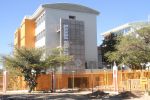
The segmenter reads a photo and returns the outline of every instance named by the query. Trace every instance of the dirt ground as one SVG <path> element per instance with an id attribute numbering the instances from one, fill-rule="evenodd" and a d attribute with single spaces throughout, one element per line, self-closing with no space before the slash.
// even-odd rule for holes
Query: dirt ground
<path id="1" fill-rule="evenodd" d="M 90 92 L 92 91 L 73 92 L 75 93 L 71 92 L 51 93 L 30 93 L 30 94 L 26 92 L 21 92 L 23 91 L 19 92 L 18 91 L 16 92 L 7 92 L 6 94 L 2 94 L 1 92 L 0 96 L 0 100 L 125 100 L 123 99 L 128 100 L 150 100 L 150 96 L 146 93 L 142 92 L 130 92 L 128 91 L 117 94 L 108 93 L 101 91 L 96 91 L 92 93 Z"/>

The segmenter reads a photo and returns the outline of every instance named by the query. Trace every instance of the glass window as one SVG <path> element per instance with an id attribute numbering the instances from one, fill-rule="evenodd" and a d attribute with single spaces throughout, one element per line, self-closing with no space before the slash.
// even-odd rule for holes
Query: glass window
<path id="1" fill-rule="evenodd" d="M 69 19 L 76 19 L 76 16 L 69 16 Z"/>

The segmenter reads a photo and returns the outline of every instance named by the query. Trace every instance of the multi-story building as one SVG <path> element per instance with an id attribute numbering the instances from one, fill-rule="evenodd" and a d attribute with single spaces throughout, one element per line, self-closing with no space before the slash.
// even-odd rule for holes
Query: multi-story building
<path id="1" fill-rule="evenodd" d="M 15 37 L 14 44 L 15 46 L 21 48 L 19 47 L 24 47 L 31 48 L 35 47 L 35 24 L 34 20 L 32 20 L 26 17 L 24 17 L 23 22 L 22 20 L 21 26 L 17 29 L 15 33 Z"/>
<path id="2" fill-rule="evenodd" d="M 140 22 L 134 22 L 125 24 L 117 27 L 109 30 L 105 32 L 102 33 L 102 34 L 104 37 L 104 39 L 109 39 L 109 38 L 112 33 L 116 35 L 120 34 L 124 34 L 124 35 L 134 32 L 139 29 L 145 26 L 150 25 L 150 23 L 145 21 L 146 22 L 142 21 Z"/>
<path id="3" fill-rule="evenodd" d="M 60 47 L 64 48 L 64 54 L 69 55 L 73 55 L 75 60 L 74 60 L 76 65 L 73 69 L 79 70 L 83 70 L 87 68 L 97 68 L 98 57 L 97 48 L 97 38 L 96 40 L 97 35 L 96 22 L 96 18 L 99 13 L 99 12 L 90 8 L 81 5 L 64 3 L 57 3 L 55 4 L 45 4 L 40 6 L 31 16 L 25 17 L 24 18 L 20 26 L 15 33 L 15 45 L 18 47 L 26 47 L 30 48 L 33 47 L 37 48 L 42 47 L 46 49 L 46 50 L 54 48 Z M 64 70 L 70 70 L 71 67 L 64 67 Z M 46 52 L 45 56 L 46 55 L 47 55 L 51 52 Z"/>
<path id="4" fill-rule="evenodd" d="M 134 22 L 125 24 L 109 30 L 105 32 L 102 33 L 103 37 L 104 35 L 104 40 L 105 42 L 109 41 L 109 42 L 111 41 L 112 42 L 114 37 L 115 37 L 120 34 L 126 35 L 131 33 L 136 35 L 136 31 L 145 26 L 150 25 L 150 23 L 145 21 L 140 21 L 142 22 Z M 105 60 L 104 55 L 105 52 L 103 51 L 105 50 L 108 48 L 108 44 L 106 48 L 106 45 L 101 45 L 97 48 L 99 48 L 98 52 L 99 50 L 99 56 L 101 56 L 98 61 L 100 62 L 98 63 L 102 62 L 102 67 L 100 66 L 102 68 L 109 66 L 108 65 L 110 66 L 110 64 L 108 64 Z M 114 43 L 109 44 L 112 45 L 114 45 Z M 110 67 L 108 67 L 110 68 L 112 67 Z"/>

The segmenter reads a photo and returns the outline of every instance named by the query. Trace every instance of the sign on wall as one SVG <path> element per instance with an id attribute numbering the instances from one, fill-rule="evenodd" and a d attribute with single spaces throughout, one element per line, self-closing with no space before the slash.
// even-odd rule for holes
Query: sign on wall
<path id="1" fill-rule="evenodd" d="M 69 38 L 68 25 L 64 24 L 63 28 L 64 26 L 64 53 L 65 55 L 69 55 Z"/>

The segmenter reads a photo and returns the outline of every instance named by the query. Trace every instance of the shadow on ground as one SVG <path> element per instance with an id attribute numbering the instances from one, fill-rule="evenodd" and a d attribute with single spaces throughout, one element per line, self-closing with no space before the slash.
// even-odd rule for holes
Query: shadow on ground
<path id="1" fill-rule="evenodd" d="M 84 95 L 90 98 L 91 99 L 100 99 L 113 100 L 119 100 L 128 99 L 139 98 L 142 97 L 138 95 L 138 96 L 133 93 L 129 91 L 122 92 L 116 95 L 109 95 L 109 93 L 106 93 L 102 91 L 96 91 L 90 94 Z"/>
<path id="2" fill-rule="evenodd" d="M 66 93 L 54 93 L 56 94 L 49 93 L 45 93 L 29 94 L 14 94 L 4 95 L 0 95 L 0 100 L 92 100 L 90 99 L 94 100 L 92 99 L 96 100 L 94 99 L 99 100 L 120 100 L 127 99 L 138 98 L 141 96 L 138 96 L 133 93 L 128 91 L 119 93 L 118 95 L 111 95 L 108 93 L 106 93 L 102 91 L 95 91 L 95 92 L 88 94 L 84 95 L 82 94 L 78 94 L 70 93 L 72 94 L 68 93 L 70 94 Z"/>
<path id="3" fill-rule="evenodd" d="M 44 94 L 22 94 L 8 95 L 2 95 L 0 96 L 0 100 L 87 100 L 88 98 L 84 96 L 80 95 L 68 94 L 59 95 L 61 94 L 57 95 L 47 94 L 42 93 Z"/>

